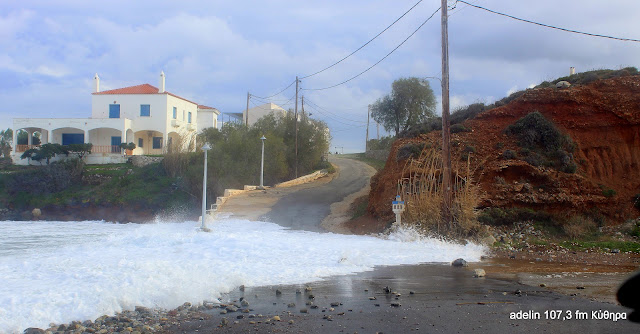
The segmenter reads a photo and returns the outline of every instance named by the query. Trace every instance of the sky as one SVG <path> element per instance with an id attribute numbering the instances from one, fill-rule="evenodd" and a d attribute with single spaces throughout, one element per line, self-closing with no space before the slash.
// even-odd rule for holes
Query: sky
<path id="1" fill-rule="evenodd" d="M 344 0 L 306 1 L 280 0 L 246 1 L 185 0 L 181 1 L 137 0 L 88 1 L 84 0 L 0 0 L 0 129 L 12 128 L 12 118 L 90 118 L 93 75 L 99 74 L 101 91 L 146 83 L 158 86 L 160 72 L 165 71 L 167 91 L 227 113 L 237 113 L 245 110 L 247 93 L 252 95 L 250 108 L 265 103 L 265 98 L 280 92 L 295 80 L 317 72 L 340 60 L 367 42 L 416 4 L 419 0 Z M 450 101 L 452 110 L 474 102 L 490 103 L 509 94 L 568 74 L 572 65 L 577 72 L 606 68 L 615 69 L 640 65 L 640 44 L 575 34 L 517 21 L 449 0 Z M 393 80 L 404 77 L 441 77 L 441 20 L 439 12 L 392 54 L 364 74 L 346 83 L 330 89 L 314 90 L 338 84 L 361 73 L 391 52 L 440 7 L 440 0 L 423 0 L 392 27 L 355 54 L 328 70 L 301 80 L 299 94 L 305 98 L 305 110 L 313 118 L 327 122 L 332 134 L 331 151 L 364 152 L 368 105 L 390 92 Z M 474 4 L 525 19 L 585 32 L 640 40 L 640 0 L 537 0 L 468 0 Z M 269 100 L 287 109 L 294 107 L 295 84 Z M 441 100 L 440 81 L 429 79 L 437 99 Z M 370 138 L 378 136 L 374 122 L 370 126 Z M 380 136 L 388 135 L 380 125 Z"/>

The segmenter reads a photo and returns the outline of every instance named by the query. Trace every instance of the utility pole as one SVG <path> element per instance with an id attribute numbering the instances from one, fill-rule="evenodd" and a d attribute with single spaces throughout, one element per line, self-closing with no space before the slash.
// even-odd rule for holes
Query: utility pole
<path id="1" fill-rule="evenodd" d="M 294 115 L 295 121 L 295 178 L 299 177 L 298 176 L 298 89 L 298 82 L 299 84 L 298 76 L 296 76 L 296 84 L 295 101 L 296 99 L 295 108 L 295 117 Z"/>
<path id="2" fill-rule="evenodd" d="M 447 0 L 441 0 L 442 49 L 442 136 L 443 140 L 442 147 L 443 169 L 443 217 L 446 224 L 452 224 L 451 207 L 452 209 L 451 168 L 450 141 L 449 98 L 449 66 L 448 43 L 448 25 Z"/>
<path id="3" fill-rule="evenodd" d="M 305 116 L 304 105 L 304 95 L 302 95 L 301 98 L 301 104 L 302 118 L 304 121 Z"/>
<path id="4" fill-rule="evenodd" d="M 369 129 L 370 111 L 371 107 L 369 104 L 368 109 L 367 120 L 366 137 L 365 148 L 365 152 L 366 152 L 370 149 L 368 148 L 369 136 Z"/>
<path id="5" fill-rule="evenodd" d="M 246 110 L 245 123 L 246 127 L 250 126 L 249 125 L 249 108 L 250 98 L 250 94 L 248 91 L 247 96 Z"/>
<path id="6" fill-rule="evenodd" d="M 377 139 L 380 140 L 379 124 L 377 121 L 376 123 Z"/>

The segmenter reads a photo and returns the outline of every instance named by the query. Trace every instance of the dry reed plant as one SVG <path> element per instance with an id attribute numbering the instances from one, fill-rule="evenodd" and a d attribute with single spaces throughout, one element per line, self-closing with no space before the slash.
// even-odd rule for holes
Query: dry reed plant
<path id="1" fill-rule="evenodd" d="M 402 171 L 402 178 L 398 183 L 398 193 L 406 203 L 404 215 L 404 222 L 408 225 L 413 225 L 425 233 L 435 233 L 442 236 L 459 237 L 467 237 L 477 232 L 480 226 L 476 218 L 477 214 L 475 209 L 479 202 L 479 193 L 477 185 L 473 182 L 470 161 L 467 161 L 466 168 L 462 173 L 454 170 L 454 188 L 452 213 L 455 221 L 451 224 L 443 222 L 442 215 L 443 200 L 442 183 L 442 159 L 440 153 L 432 147 L 425 147 L 417 159 L 413 158 L 408 159 Z"/>

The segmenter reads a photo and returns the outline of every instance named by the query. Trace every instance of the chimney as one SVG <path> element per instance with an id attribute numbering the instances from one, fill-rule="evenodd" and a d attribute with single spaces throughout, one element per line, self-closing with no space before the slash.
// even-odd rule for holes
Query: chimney
<path id="1" fill-rule="evenodd" d="M 100 90 L 99 86 L 100 84 L 100 79 L 97 73 L 96 73 L 94 77 L 94 93 L 98 93 Z"/>
<path id="2" fill-rule="evenodd" d="M 569 74 L 570 76 L 575 74 L 576 73 L 575 71 L 575 67 L 570 67 L 570 74 Z"/>
<path id="3" fill-rule="evenodd" d="M 163 71 L 161 71 L 160 78 L 159 93 L 165 93 L 165 75 Z"/>

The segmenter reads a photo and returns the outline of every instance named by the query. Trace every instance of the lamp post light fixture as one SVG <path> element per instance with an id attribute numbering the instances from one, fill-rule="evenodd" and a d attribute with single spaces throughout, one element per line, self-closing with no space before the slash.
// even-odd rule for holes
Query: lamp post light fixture
<path id="1" fill-rule="evenodd" d="M 264 177 L 264 143 L 266 139 L 263 134 L 263 136 L 260 138 L 262 142 L 262 154 L 261 165 L 260 184 L 260 189 L 264 189 L 263 181 Z"/>
<path id="2" fill-rule="evenodd" d="M 204 166 L 203 185 L 202 208 L 202 219 L 200 231 L 207 232 L 211 232 L 206 226 L 206 203 L 207 177 L 207 153 L 211 148 L 208 143 L 204 143 L 206 144 L 201 148 L 204 152 Z"/>

